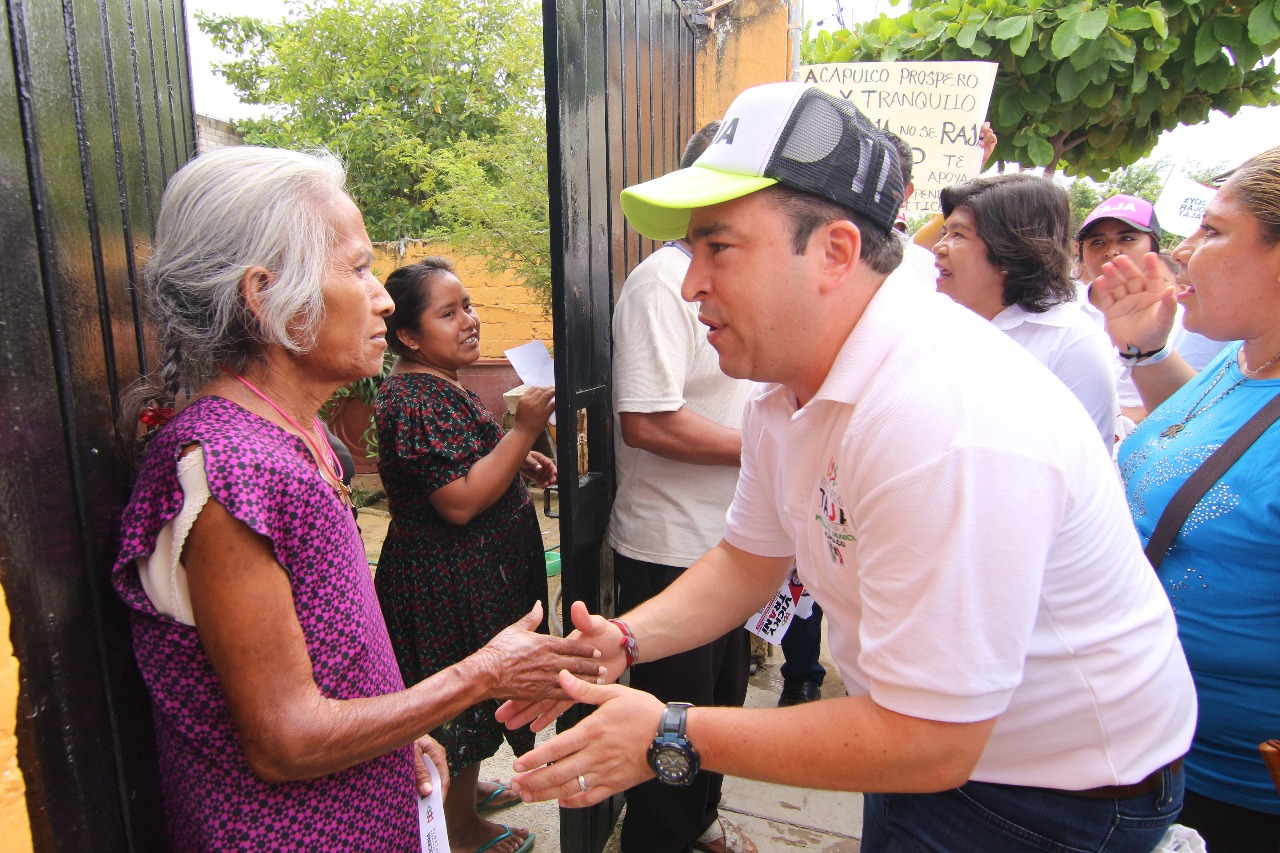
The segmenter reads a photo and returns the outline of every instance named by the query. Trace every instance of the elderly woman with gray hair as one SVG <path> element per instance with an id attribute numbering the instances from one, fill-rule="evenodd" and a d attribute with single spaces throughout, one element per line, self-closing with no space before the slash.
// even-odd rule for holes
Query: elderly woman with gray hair
<path id="1" fill-rule="evenodd" d="M 143 424 L 161 427 L 150 438 L 122 525 L 122 543 L 112 582 L 131 611 L 136 656 L 151 694 L 170 836 L 177 849 L 322 849 L 417 850 L 420 842 L 415 792 L 431 785 L 417 752 L 442 764 L 443 752 L 424 734 L 480 700 L 549 697 L 562 667 L 586 678 L 600 675 L 590 645 L 535 634 L 540 605 L 468 658 L 406 689 L 399 675 L 346 492 L 316 416 L 320 405 L 340 386 L 380 370 L 392 301 L 369 269 L 374 255 L 359 211 L 344 190 L 344 169 L 334 157 L 243 146 L 202 155 L 179 171 L 166 188 L 145 280 L 145 299 L 162 344 L 160 367 L 137 396 Z M 497 852 L 531 846 L 509 833 L 477 842 Z"/>

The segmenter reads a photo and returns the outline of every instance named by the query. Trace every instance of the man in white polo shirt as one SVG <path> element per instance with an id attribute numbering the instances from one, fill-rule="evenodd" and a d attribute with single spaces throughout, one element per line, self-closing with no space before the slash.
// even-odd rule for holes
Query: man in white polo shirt
<path id="1" fill-rule="evenodd" d="M 765 382 L 744 412 L 742 471 L 723 540 L 662 594 L 611 623 L 574 604 L 574 625 L 599 648 L 611 679 L 629 663 L 672 654 L 738 625 L 778 588 L 793 560 L 829 620 L 829 643 L 850 695 L 783 709 L 678 707 L 622 686 L 559 680 L 571 697 L 601 706 L 583 722 L 518 759 L 513 786 L 529 799 L 559 798 L 567 806 L 587 805 L 649 778 L 682 785 L 696 768 L 785 784 L 865 792 L 863 850 L 1041 851 L 1048 849 L 1149 852 L 1176 816 L 1182 797 L 1181 761 L 1195 724 L 1195 698 L 1170 607 L 1144 557 L 1109 459 L 1079 402 L 1032 357 L 978 316 L 937 295 L 881 286 L 902 251 L 890 234 L 903 189 L 885 141 L 849 102 L 798 84 L 771 84 L 746 91 L 731 105 L 718 137 L 693 167 L 623 191 L 623 210 L 639 232 L 659 240 L 687 234 L 694 256 L 681 293 L 696 302 L 726 374 Z M 535 717 L 542 728 L 562 706 L 540 703 L 501 709 L 509 726 Z"/>

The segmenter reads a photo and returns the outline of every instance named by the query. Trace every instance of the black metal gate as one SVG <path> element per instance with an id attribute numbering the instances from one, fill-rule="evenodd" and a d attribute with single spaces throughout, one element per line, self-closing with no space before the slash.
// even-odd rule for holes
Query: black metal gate
<path id="1" fill-rule="evenodd" d="M 18 724 L 19 754 L 35 845 L 40 850 L 159 849 L 164 843 L 146 693 L 135 673 L 126 615 L 107 585 L 125 479 L 112 431 L 121 385 L 136 376 L 147 351 L 134 298 L 135 251 L 149 246 L 155 210 L 166 180 L 193 153 L 193 136 L 182 0 L 7 0 L 0 32 L 7 58 L 0 65 L 0 253 L 6 261 L 0 287 L 0 573 L 12 618 L 12 642 L 21 667 Z"/>
<path id="2" fill-rule="evenodd" d="M 133 663 L 126 615 L 107 585 L 127 479 L 112 431 L 121 389 L 147 365 L 148 346 L 132 288 L 166 181 L 195 151 L 182 0 L 6 0 L 0 33 L 6 55 L 0 66 L 0 246 L 7 263 L 0 290 L 0 575 L 12 618 L 12 642 L 21 665 L 18 740 L 34 841 L 39 850 L 151 850 L 165 847 L 146 694 Z M 620 188 L 674 169 L 681 144 L 693 129 L 694 31 L 676 0 L 544 0 L 550 154 L 559 454 L 566 463 L 561 495 L 565 601 L 586 600 L 594 609 L 612 613 L 613 583 L 600 551 L 613 486 L 610 390 L 610 318 L 615 288 L 653 246 L 626 229 L 616 202 Z M 563 851 L 600 850 L 616 816 L 616 802 L 562 814 Z M 578 412 L 584 413 L 586 470 L 573 478 Z"/>
<path id="3" fill-rule="evenodd" d="M 611 319 L 614 297 L 628 273 L 654 246 L 626 226 L 617 200 L 620 189 L 675 169 L 682 146 L 694 129 L 694 29 L 677 0 L 544 0 L 555 351 L 562 546 L 565 625 L 571 601 L 585 600 L 593 612 L 613 613 L 614 589 L 611 567 L 602 557 L 606 524 L 613 493 L 613 415 L 611 405 Z M 561 849 L 570 853 L 601 850 L 614 824 L 621 804 L 616 797 L 591 810 L 561 810 Z M 573 476 L 573 459 L 583 460 L 578 477 Z"/>

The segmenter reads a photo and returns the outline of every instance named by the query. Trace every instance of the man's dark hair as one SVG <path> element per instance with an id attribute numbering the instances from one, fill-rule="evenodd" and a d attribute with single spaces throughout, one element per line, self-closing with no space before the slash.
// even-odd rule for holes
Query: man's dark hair
<path id="1" fill-rule="evenodd" d="M 912 181 L 914 160 L 914 153 L 912 147 L 906 143 L 903 139 L 893 132 L 888 130 L 884 130 L 880 133 L 891 143 L 897 152 L 900 172 L 904 187 Z"/>
<path id="2" fill-rule="evenodd" d="M 1045 178 L 1024 174 L 1008 174 L 981 178 L 941 191 L 941 204 L 944 216 L 950 216 L 955 209 L 963 207 L 971 212 L 978 235 L 986 246 L 990 262 L 1004 273 L 1003 305 L 1018 305 L 1031 313 L 1042 313 L 1054 305 L 1075 300 L 1075 287 L 1070 277 L 1070 206 L 1066 192 Z"/>
<path id="3" fill-rule="evenodd" d="M 706 125 L 690 137 L 685 146 L 679 165 L 681 169 L 690 167 L 696 160 L 711 144 L 721 125 L 721 120 L 715 120 Z"/>
<path id="4" fill-rule="evenodd" d="M 811 235 L 818 228 L 834 221 L 848 220 L 858 227 L 862 237 L 861 258 L 871 269 L 884 274 L 892 273 L 902 261 L 903 249 L 901 240 L 895 235 L 870 224 L 864 217 L 845 207 L 812 194 L 800 191 L 778 184 L 761 191 L 773 205 L 787 216 L 792 224 L 792 241 L 795 254 L 804 254 Z"/>
<path id="5" fill-rule="evenodd" d="M 407 348 L 397 334 L 399 329 L 407 329 L 415 333 L 420 332 L 420 319 L 423 311 L 430 305 L 433 280 L 444 274 L 456 274 L 454 266 L 448 259 L 441 257 L 428 257 L 418 262 L 398 268 L 389 275 L 385 283 L 385 288 L 395 304 L 394 312 L 386 318 L 386 339 L 388 347 L 397 355 L 405 356 Z"/>

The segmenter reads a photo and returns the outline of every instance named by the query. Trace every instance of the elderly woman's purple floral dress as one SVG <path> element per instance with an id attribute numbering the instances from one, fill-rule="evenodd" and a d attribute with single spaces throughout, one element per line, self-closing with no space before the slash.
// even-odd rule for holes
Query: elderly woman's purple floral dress
<path id="1" fill-rule="evenodd" d="M 202 445 L 210 496 L 247 527 L 268 539 L 288 576 L 317 684 L 325 696 L 337 699 L 379 696 L 404 689 L 374 591 L 365 553 L 351 514 L 317 470 L 311 454 L 300 438 L 220 397 L 204 397 L 187 407 L 153 439 L 123 517 L 121 552 L 113 571 L 114 587 L 131 610 L 135 653 L 152 699 L 170 840 L 176 850 L 418 850 L 420 846 L 411 748 L 405 747 L 334 774 L 302 782 L 266 783 L 255 777 L 245 758 L 217 678 L 194 627 L 158 613 L 142 587 L 135 559 L 154 552 L 158 533 L 183 507 L 176 465 L 185 446 Z"/>

